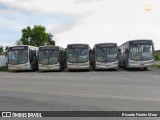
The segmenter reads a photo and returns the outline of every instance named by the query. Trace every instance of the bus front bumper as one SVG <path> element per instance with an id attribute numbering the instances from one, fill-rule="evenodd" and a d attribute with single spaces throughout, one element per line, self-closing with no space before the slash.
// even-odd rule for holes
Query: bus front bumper
<path id="1" fill-rule="evenodd" d="M 31 70 L 31 67 L 29 63 L 25 63 L 27 64 L 22 64 L 14 65 L 8 64 L 8 70 L 11 71 L 25 70 Z"/>
<path id="2" fill-rule="evenodd" d="M 104 63 L 96 62 L 95 70 L 96 69 L 117 69 L 118 67 L 118 61 L 110 63 Z"/>
<path id="3" fill-rule="evenodd" d="M 135 61 L 129 60 L 128 64 L 128 68 L 140 68 L 153 67 L 154 65 L 154 60 L 144 61 Z"/>
<path id="4" fill-rule="evenodd" d="M 46 65 L 38 64 L 38 70 L 41 71 L 49 71 L 56 70 L 60 70 L 60 64 L 58 63 L 59 64 L 50 65 Z"/>
<path id="5" fill-rule="evenodd" d="M 67 62 L 67 67 L 70 71 L 71 69 L 75 70 L 78 69 L 76 70 L 81 69 L 85 69 L 83 70 L 87 69 L 90 69 L 90 63 L 89 62 L 85 63 L 71 63 Z"/>

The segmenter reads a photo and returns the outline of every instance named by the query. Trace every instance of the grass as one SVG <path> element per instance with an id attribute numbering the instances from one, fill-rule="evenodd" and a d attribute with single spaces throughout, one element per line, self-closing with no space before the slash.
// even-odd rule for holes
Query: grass
<path id="1" fill-rule="evenodd" d="M 160 69 L 160 64 L 155 64 L 155 67 L 159 69 Z"/>
<path id="2" fill-rule="evenodd" d="M 0 72 L 7 71 L 8 71 L 7 67 L 6 66 L 2 66 L 1 68 L 0 66 Z"/>

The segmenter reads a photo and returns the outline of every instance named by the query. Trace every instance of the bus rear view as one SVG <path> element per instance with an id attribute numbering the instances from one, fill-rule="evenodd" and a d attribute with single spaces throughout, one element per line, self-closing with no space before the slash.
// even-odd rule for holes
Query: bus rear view
<path id="1" fill-rule="evenodd" d="M 93 63 L 92 64 L 95 69 L 95 70 L 102 69 L 117 69 L 118 67 L 118 48 L 116 43 L 103 43 L 99 44 L 95 44 L 93 49 L 92 52 L 92 59 Z"/>
<path id="2" fill-rule="evenodd" d="M 89 70 L 90 68 L 89 56 L 89 52 L 90 48 L 88 44 L 70 44 L 68 45 L 67 46 L 67 68 L 70 70 L 80 69 Z"/>
<path id="3" fill-rule="evenodd" d="M 39 47 L 38 63 L 38 67 L 39 71 L 51 71 L 58 70 L 62 70 L 64 69 L 66 64 L 65 63 L 65 52 L 64 54 L 65 50 L 64 49 L 58 46 L 54 46 L 50 45 L 52 46 L 43 46 Z"/>

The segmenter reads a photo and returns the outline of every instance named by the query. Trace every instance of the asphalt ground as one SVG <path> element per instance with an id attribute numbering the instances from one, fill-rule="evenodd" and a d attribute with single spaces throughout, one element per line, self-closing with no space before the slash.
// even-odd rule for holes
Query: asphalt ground
<path id="1" fill-rule="evenodd" d="M 126 70 L 122 68 L 119 68 L 118 71 L 110 70 L 94 71 L 93 68 L 90 72 L 84 71 L 74 71 L 70 72 L 66 69 L 62 72 L 25 72 L 27 71 L 19 72 L 0 72 L 0 110 L 3 111 L 160 111 L 160 71 L 150 68 L 146 71 L 141 70 L 137 69 Z M 95 119 L 95 120 L 99 119 L 106 120 L 111 119 L 123 120 L 134 119 L 132 120 L 141 119 L 147 120 L 153 119 L 157 120 L 160 118 L 92 118 L 40 118 L 43 119 L 80 119 L 89 120 Z M 22 119 L 28 119 L 27 117 Z M 17 117 L 13 119 L 18 119 Z"/>

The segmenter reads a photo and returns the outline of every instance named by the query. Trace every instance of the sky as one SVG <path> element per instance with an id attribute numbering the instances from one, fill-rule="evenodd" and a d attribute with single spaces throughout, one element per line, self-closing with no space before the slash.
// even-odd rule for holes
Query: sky
<path id="1" fill-rule="evenodd" d="M 46 27 L 46 32 L 53 34 L 56 45 L 61 46 L 65 48 L 67 44 L 78 43 L 88 43 L 92 49 L 94 44 L 99 43 L 115 42 L 119 45 L 129 40 L 140 39 L 152 39 L 155 45 L 156 50 L 160 49 L 160 0 L 0 0 L 0 45 L 4 46 L 8 45 L 10 46 L 15 45 L 17 40 L 21 39 L 21 30 L 28 26 L 41 25 Z M 149 12 L 145 11 L 145 6 L 152 6 Z"/>

